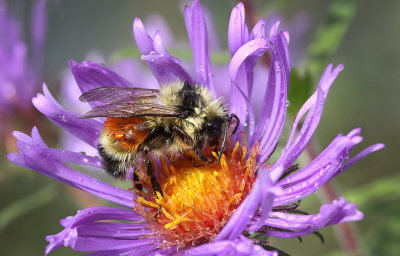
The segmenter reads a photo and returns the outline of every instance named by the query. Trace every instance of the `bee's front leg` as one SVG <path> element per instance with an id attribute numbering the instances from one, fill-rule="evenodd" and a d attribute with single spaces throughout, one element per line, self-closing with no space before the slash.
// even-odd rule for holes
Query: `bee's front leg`
<path id="1" fill-rule="evenodd" d="M 154 193 L 157 199 L 158 197 L 158 192 L 162 197 L 163 195 L 163 191 L 162 193 L 161 187 L 155 175 L 155 171 L 153 163 L 148 150 L 146 148 L 144 151 L 144 160 L 147 173 L 149 175 Z M 159 205 L 157 212 L 153 218 L 154 222 L 156 220 L 161 211 L 161 206 Z"/>

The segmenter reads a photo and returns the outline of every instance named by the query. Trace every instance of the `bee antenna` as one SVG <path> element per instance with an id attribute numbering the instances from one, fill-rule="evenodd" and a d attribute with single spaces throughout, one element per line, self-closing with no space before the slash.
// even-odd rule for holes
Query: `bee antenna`
<path id="1" fill-rule="evenodd" d="M 226 123 L 224 131 L 224 135 L 222 145 L 220 150 L 219 155 L 217 162 L 219 164 L 221 159 L 226 145 L 228 130 L 231 122 L 234 117 L 236 121 L 235 127 L 232 134 L 236 134 L 235 133 L 237 130 L 240 123 L 240 121 L 238 117 L 233 113 L 232 112 Z"/>
<path id="2" fill-rule="evenodd" d="M 231 114 L 231 115 L 229 119 L 229 123 L 231 122 L 233 118 L 236 120 L 236 123 L 233 131 L 232 134 L 235 134 L 239 126 L 240 122 L 240 120 L 236 114 L 232 113 Z"/>

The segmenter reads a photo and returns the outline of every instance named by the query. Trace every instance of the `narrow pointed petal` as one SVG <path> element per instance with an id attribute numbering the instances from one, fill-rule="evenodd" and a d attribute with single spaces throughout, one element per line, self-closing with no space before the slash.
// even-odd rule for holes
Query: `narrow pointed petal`
<path id="1" fill-rule="evenodd" d="M 229 68 L 229 73 L 232 84 L 233 83 L 230 97 L 230 112 L 236 114 L 239 118 L 241 120 L 240 129 L 243 129 L 245 122 L 247 119 L 247 110 L 246 112 L 247 105 L 240 92 L 241 90 L 248 98 L 248 84 L 246 68 L 244 63 L 249 56 L 258 56 L 264 53 L 269 49 L 270 45 L 268 41 L 264 39 L 255 39 L 245 44 L 237 50 L 230 63 Z"/>
<path id="2" fill-rule="evenodd" d="M 48 119 L 61 128 L 67 131 L 71 134 L 84 141 L 93 147 L 97 148 L 99 135 L 102 128 L 102 124 L 94 119 L 80 119 L 81 115 L 67 110 L 58 103 L 55 100 L 48 91 L 46 86 L 44 84 L 44 91 L 47 96 L 40 94 L 37 95 L 37 97 L 33 98 L 32 101 L 35 107 L 48 118 Z"/>
<path id="3" fill-rule="evenodd" d="M 95 89 L 101 87 L 108 87 L 112 86 L 119 87 L 130 87 L 131 85 L 128 81 L 112 70 L 98 63 L 91 61 L 86 61 L 79 63 L 75 62 L 74 60 L 70 60 L 69 63 L 70 68 L 75 80 L 79 87 L 82 94 L 90 90 Z M 93 102 L 88 103 L 93 107 L 98 105 L 99 103 Z"/>
<path id="4" fill-rule="evenodd" d="M 146 61 L 153 74 L 156 78 L 160 85 L 166 84 L 171 82 L 180 81 L 185 81 L 192 82 L 193 80 L 180 64 L 181 62 L 179 59 L 169 54 L 164 48 L 160 34 L 156 33 L 154 40 L 148 35 L 141 20 L 139 18 L 135 18 L 133 25 L 134 36 L 139 49 L 142 55 L 141 60 Z"/>
<path id="5" fill-rule="evenodd" d="M 142 55 L 146 55 L 150 54 L 151 51 L 154 51 L 153 41 L 152 39 L 147 33 L 142 22 L 139 18 L 135 18 L 134 20 L 133 27 L 133 31 L 135 40 L 140 52 Z"/>
<path id="6" fill-rule="evenodd" d="M 241 235 L 238 239 L 217 241 L 202 245 L 188 251 L 186 255 L 193 256 L 213 256 L 217 255 L 218 256 L 229 255 L 252 256 L 278 256 L 278 253 L 275 251 L 269 251 L 265 250 L 260 246 L 255 244 L 250 240 L 242 236 Z"/>
<path id="7" fill-rule="evenodd" d="M 253 216 L 262 199 L 262 195 L 261 190 L 264 189 L 264 184 L 261 184 L 261 179 L 257 179 L 250 193 L 239 206 L 238 208 L 232 216 L 224 227 L 220 232 L 215 239 L 215 241 L 224 240 L 232 240 L 237 238 L 241 234 L 248 224 Z"/>
<path id="8" fill-rule="evenodd" d="M 274 198 L 282 192 L 280 188 L 273 185 L 275 184 L 271 178 L 269 174 L 269 170 L 263 166 L 258 169 L 257 173 L 258 177 L 256 178 L 260 179 L 261 183 L 264 188 L 260 191 L 261 193 L 261 202 L 259 211 L 261 215 L 257 221 L 252 223 L 252 225 L 247 229 L 251 232 L 255 232 L 263 226 L 265 221 L 269 218 L 274 202 Z"/>
<path id="9" fill-rule="evenodd" d="M 293 125 L 292 131 L 285 147 L 279 159 L 276 164 L 282 164 L 285 168 L 289 168 L 298 157 L 308 144 L 318 125 L 321 118 L 324 104 L 331 85 L 341 70 L 343 70 L 343 66 L 339 65 L 331 72 L 332 65 L 329 65 L 323 75 L 316 92 L 310 97 L 302 107 L 299 112 Z M 303 116 L 308 110 L 308 114 L 301 128 L 296 137 L 294 136 L 297 131 L 297 126 Z"/>
<path id="10" fill-rule="evenodd" d="M 243 3 L 239 3 L 236 7 L 233 8 L 230 18 L 228 30 L 228 42 L 231 55 L 233 56 L 236 52 L 244 43 L 248 41 L 248 29 L 245 23 L 245 12 Z"/>
<path id="11" fill-rule="evenodd" d="M 261 138 L 261 152 L 260 150 L 261 157 L 260 161 L 262 162 L 268 159 L 270 155 L 276 146 L 282 131 L 286 117 L 287 111 L 287 97 L 289 85 L 290 73 L 290 69 L 288 51 L 288 44 L 286 39 L 282 33 L 279 33 L 275 38 L 273 42 L 274 48 L 272 52 L 272 61 L 268 82 L 267 89 L 264 96 L 264 104 L 262 107 L 262 111 L 256 127 L 255 136 Z"/>
<path id="12" fill-rule="evenodd" d="M 108 220 L 119 221 L 144 221 L 142 216 L 131 210 L 99 206 L 88 208 L 78 212 L 75 216 L 71 216 L 65 219 L 61 220 L 61 224 L 64 226 L 64 230 L 57 234 L 48 236 L 45 239 L 51 243 L 46 248 L 46 255 L 58 248 L 65 246 L 69 246 L 76 251 L 92 251 L 108 253 L 102 255 L 126 255 L 134 251 L 139 247 L 146 247 L 148 251 L 154 250 L 155 246 L 152 239 L 140 239 L 152 231 L 147 229 L 145 224 L 127 223 L 121 222 L 117 223 L 109 222 L 103 222 Z"/>
<path id="13" fill-rule="evenodd" d="M 205 21 L 203 8 L 198 0 L 195 0 L 192 7 L 186 5 L 184 13 L 186 26 L 188 34 L 191 44 L 193 52 L 193 61 L 196 74 L 196 82 L 204 85 L 214 92 L 210 61 L 210 56 L 206 23 Z"/>
<path id="14" fill-rule="evenodd" d="M 259 174 L 250 194 L 244 200 L 215 239 L 215 241 L 230 240 L 236 239 L 248 226 L 257 208 L 261 205 L 261 217 L 258 222 L 253 223 L 249 230 L 252 231 L 257 230 L 262 224 L 264 220 L 268 218 L 269 214 L 272 210 L 275 194 L 281 193 L 281 189 L 273 184 L 269 172 L 264 166 L 259 169 Z"/>
<path id="15" fill-rule="evenodd" d="M 346 169 L 368 155 L 385 147 L 385 145 L 380 143 L 373 145 L 365 149 L 361 152 L 355 156 L 350 159 L 351 160 L 346 161 L 343 167 L 344 171 Z"/>
<path id="16" fill-rule="evenodd" d="M 278 184 L 284 188 L 283 192 L 280 196 L 276 197 L 274 205 L 281 205 L 297 201 L 317 191 L 317 189 L 344 170 L 343 165 L 344 162 L 348 157 L 351 150 L 354 146 L 362 141 L 362 139 L 359 135 L 360 129 L 356 129 L 345 136 L 341 135 L 337 136 L 325 150 L 316 158 L 313 161 L 297 172 L 279 181 Z"/>
<path id="17" fill-rule="evenodd" d="M 350 221 L 357 221 L 363 219 L 363 213 L 358 210 L 356 205 L 346 202 L 342 197 L 338 200 L 334 200 L 331 204 L 324 204 L 320 209 L 320 213 L 312 215 L 298 215 L 280 212 L 275 212 L 271 213 L 271 217 L 265 223 L 266 226 L 281 229 L 290 230 L 290 232 L 271 230 L 267 230 L 261 231 L 267 235 L 285 238 L 298 237 L 310 234 L 321 228 L 328 226 Z"/>
<path id="18" fill-rule="evenodd" d="M 249 40 L 257 39 L 266 38 L 265 29 L 265 19 L 260 19 L 256 24 L 251 32 L 249 36 Z"/>
<path id="19" fill-rule="evenodd" d="M 62 155 L 54 156 L 44 143 L 35 129 L 32 132 L 32 138 L 30 141 L 25 135 L 22 140 L 16 143 L 21 153 L 8 154 L 9 160 L 23 167 L 35 170 L 44 175 L 68 185 L 81 189 L 99 197 L 127 207 L 133 207 L 133 196 L 131 192 L 119 188 L 106 183 L 74 170 L 65 165 L 63 162 L 68 162 L 70 156 L 67 155 L 67 158 L 61 160 Z M 22 137 L 19 133 L 17 136 L 20 138 Z"/>

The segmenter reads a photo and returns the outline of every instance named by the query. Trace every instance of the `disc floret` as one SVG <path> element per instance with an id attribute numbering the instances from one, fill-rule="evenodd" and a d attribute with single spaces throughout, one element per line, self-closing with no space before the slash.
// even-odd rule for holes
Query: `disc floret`
<path id="1" fill-rule="evenodd" d="M 211 241 L 224 226 L 240 204 L 249 193 L 256 179 L 256 171 L 258 167 L 256 160 L 259 148 L 258 144 L 249 149 L 245 144 L 240 145 L 238 141 L 235 146 L 226 151 L 219 164 L 215 161 L 199 165 L 194 164 L 193 158 L 187 155 L 173 160 L 168 163 L 164 158 L 160 158 L 160 182 L 163 194 L 157 193 L 157 198 L 151 189 L 151 184 L 144 178 L 143 185 L 148 192 L 137 198 L 135 210 L 145 216 L 151 224 L 153 231 L 152 236 L 164 237 L 164 246 L 189 247 Z M 154 217 L 160 205 L 161 211 L 154 221 Z M 218 158 L 217 153 L 213 152 L 214 159 Z"/>

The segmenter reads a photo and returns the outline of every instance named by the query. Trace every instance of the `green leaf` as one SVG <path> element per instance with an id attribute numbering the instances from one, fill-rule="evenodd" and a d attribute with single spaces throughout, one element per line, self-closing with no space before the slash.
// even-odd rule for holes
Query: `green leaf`
<path id="1" fill-rule="evenodd" d="M 311 96 L 312 84 L 312 78 L 310 74 L 306 72 L 307 73 L 300 73 L 299 70 L 292 69 L 290 73 L 290 80 L 288 96 L 288 113 L 292 115 L 292 116 L 296 116 L 297 112 L 307 99 Z"/>
<path id="2" fill-rule="evenodd" d="M 313 78 L 319 77 L 322 70 L 326 65 L 328 60 L 336 50 L 340 44 L 354 17 L 356 9 L 356 5 L 354 0 L 336 0 L 330 7 L 329 12 L 325 20 L 318 29 L 314 40 L 309 47 L 308 52 L 307 70 L 310 72 Z"/>
<path id="3" fill-rule="evenodd" d="M 18 200 L 5 207 L 0 213 L 0 230 L 4 229 L 6 226 L 19 217 L 23 215 L 28 212 L 38 208 L 46 204 L 54 199 L 57 195 L 57 191 L 54 185 L 49 185 L 45 187 L 32 194 Z"/>
<path id="4" fill-rule="evenodd" d="M 400 176 L 398 175 L 396 176 L 381 178 L 375 181 L 369 183 L 359 188 L 353 190 L 346 194 L 346 198 L 350 201 L 358 204 L 362 208 L 370 206 L 375 202 L 382 202 L 383 199 L 393 200 L 393 198 L 400 198 L 400 192 L 399 188 L 400 180 Z"/>

